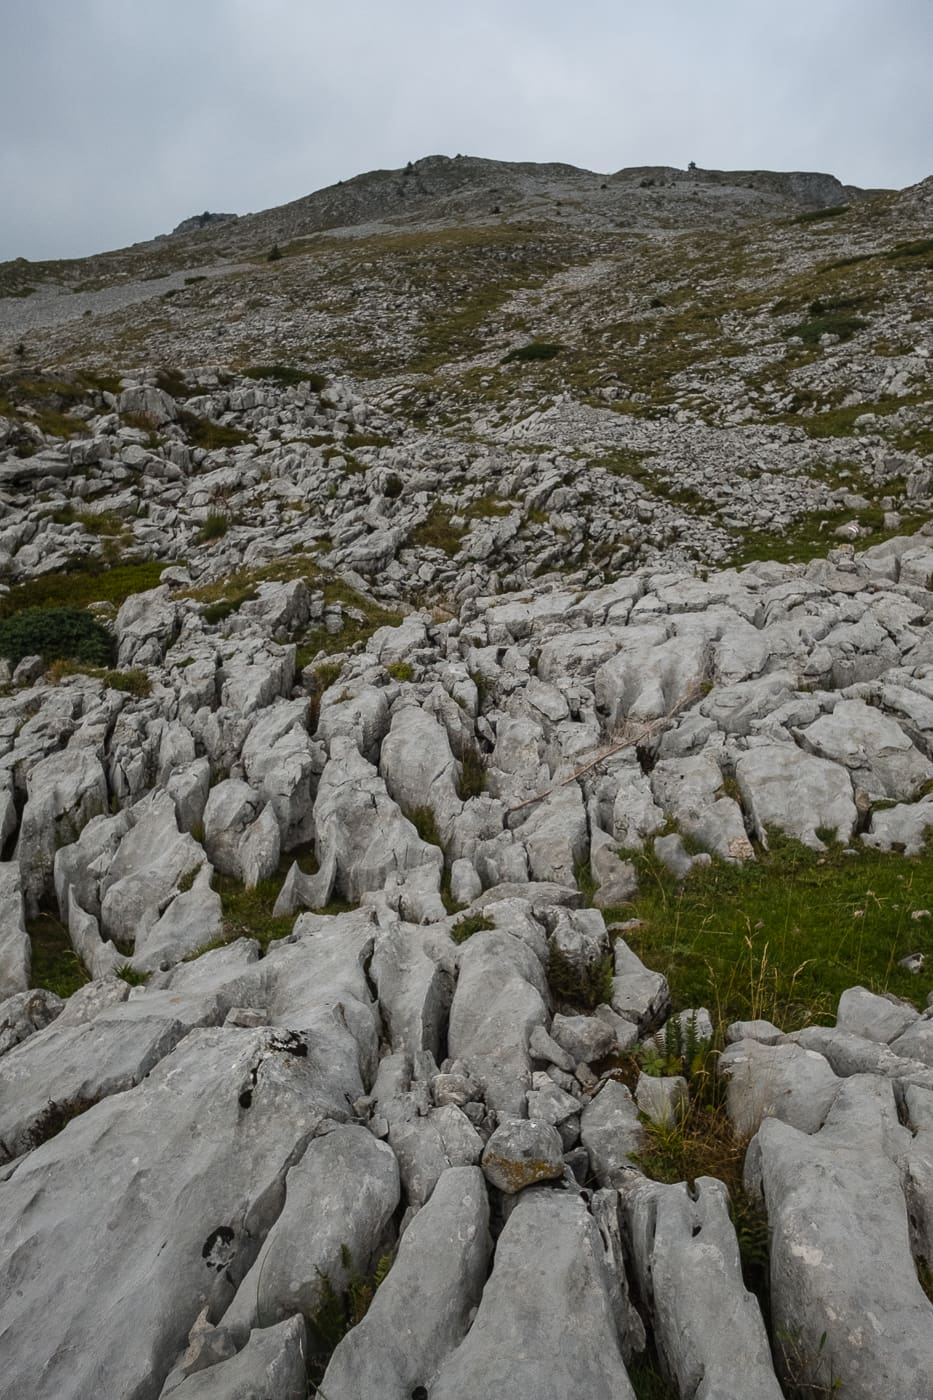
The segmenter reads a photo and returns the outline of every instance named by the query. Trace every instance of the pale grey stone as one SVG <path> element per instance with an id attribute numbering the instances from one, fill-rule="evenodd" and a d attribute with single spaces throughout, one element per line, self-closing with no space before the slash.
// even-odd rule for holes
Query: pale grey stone
<path id="1" fill-rule="evenodd" d="M 766 1045 L 772 1045 L 780 1041 L 784 1034 L 782 1030 L 771 1022 L 765 1019 L 759 1019 L 732 1022 L 726 1029 L 725 1036 L 727 1044 L 732 1044 L 744 1040 L 754 1040 Z"/>
<path id="2" fill-rule="evenodd" d="M 488 1181 L 506 1194 L 513 1195 L 541 1181 L 560 1179 L 563 1174 L 563 1144 L 558 1131 L 549 1123 L 524 1119 L 512 1119 L 502 1122 L 487 1142 L 482 1157 L 482 1169 Z"/>
<path id="3" fill-rule="evenodd" d="M 446 731 L 433 717 L 416 705 L 408 705 L 394 713 L 389 733 L 382 743 L 379 766 L 389 794 L 403 812 L 411 813 L 426 807 L 432 813 L 442 842 L 446 845 L 463 805 L 458 792 L 459 768 L 451 750 Z"/>
<path id="4" fill-rule="evenodd" d="M 909 1146 L 910 1134 L 899 1125 L 892 1086 L 876 1076 L 856 1076 L 844 1082 L 822 1130 L 809 1136 L 773 1118 L 764 1121 L 750 1150 L 746 1170 L 751 1184 L 762 1189 L 768 1213 L 772 1312 L 776 1335 L 793 1354 L 799 1383 L 830 1387 L 838 1382 L 842 1393 L 854 1400 L 877 1400 L 878 1395 L 922 1396 L 917 1379 L 933 1374 L 933 1306 L 921 1290 L 911 1252 L 907 1210 L 895 1157 Z"/>
<path id="5" fill-rule="evenodd" d="M 335 1350 L 320 1387 L 329 1400 L 356 1400 L 375 1394 L 386 1400 L 407 1400 L 420 1387 L 429 1388 L 445 1359 L 461 1342 L 483 1289 L 492 1246 L 488 1230 L 489 1206 L 482 1174 L 476 1167 L 451 1168 L 442 1174 L 429 1201 L 414 1218 L 401 1239 L 397 1256 L 361 1323 L 351 1330 Z"/>
<path id="6" fill-rule="evenodd" d="M 827 1060 L 817 1052 L 792 1043 L 774 1044 L 749 1039 L 730 1044 L 719 1058 L 718 1071 L 727 1077 L 727 1106 L 736 1134 L 746 1138 L 756 1131 L 765 1118 L 775 1117 L 806 1133 L 814 1133 L 822 1126 L 839 1090 L 840 1082 Z"/>
<path id="7" fill-rule="evenodd" d="M 279 1031 L 195 1031 L 135 1089 L 114 1095 L 71 1122 L 55 1138 L 29 1155 L 3 1185 L 4 1209 L 0 1232 L 0 1259 L 6 1278 L 15 1258 L 19 1287 L 0 1295 L 0 1331 L 4 1337 L 4 1383 L 11 1393 L 44 1400 L 84 1394 L 130 1395 L 155 1400 L 194 1318 L 208 1304 L 223 1309 L 232 1290 L 226 1276 L 242 1271 L 278 1210 L 285 1171 L 326 1117 L 337 1111 L 319 1095 L 312 1066 Z M 127 1326 L 127 1298 L 134 1299 L 132 1326 Z M 248 1109 L 239 1100 L 248 1087 L 252 1096 Z"/>
<path id="8" fill-rule="evenodd" d="M 542 963 L 520 938 L 497 928 L 476 933 L 462 945 L 459 972 L 450 1013 L 448 1032 L 449 1054 L 462 1061 L 471 1077 L 483 1088 L 487 1104 L 497 1112 L 519 1116 L 524 1112 L 525 1093 L 529 1085 L 530 1067 L 529 1038 L 535 1025 L 545 1025 L 547 1017 L 547 989 Z"/>
<path id="9" fill-rule="evenodd" d="M 41 760 L 32 767 L 27 777 L 27 800 L 22 816 L 16 854 L 22 876 L 22 889 L 27 919 L 35 915 L 43 896 L 51 892 L 54 855 L 59 848 L 77 840 L 86 824 L 94 817 L 103 814 L 107 807 L 107 783 L 101 763 L 92 749 L 71 747 Z"/>
<path id="10" fill-rule="evenodd" d="M 857 786 L 863 788 L 870 798 L 891 798 L 901 802 L 915 796 L 919 788 L 933 777 L 933 763 L 918 751 L 895 720 L 860 700 L 840 700 L 831 712 L 798 733 L 799 740 L 810 751 L 841 764 L 850 771 Z"/>
<path id="11" fill-rule="evenodd" d="M 542 1025 L 536 1025 L 532 1031 L 529 1041 L 529 1048 L 531 1056 L 536 1060 L 555 1065 L 566 1073 L 572 1073 L 576 1062 L 575 1058 L 546 1032 Z"/>
<path id="12" fill-rule="evenodd" d="M 362 1127 L 346 1123 L 313 1139 L 300 1161 L 288 1171 L 285 1181 L 285 1203 L 221 1322 L 240 1345 L 254 1326 L 267 1327 L 299 1312 L 312 1328 L 325 1302 L 328 1288 L 338 1295 L 344 1294 L 354 1273 L 365 1277 L 373 1269 L 386 1227 L 399 1201 L 399 1171 L 392 1150 Z"/>
<path id="13" fill-rule="evenodd" d="M 540 1189 L 524 1193 L 511 1213 L 497 1244 L 492 1274 L 484 1289 L 476 1319 L 463 1342 L 442 1365 L 431 1391 L 431 1400 L 464 1400 L 496 1391 L 543 1400 L 563 1400 L 572 1395 L 585 1395 L 588 1400 L 635 1400 L 622 1357 L 602 1242 L 580 1196 Z"/>
<path id="14" fill-rule="evenodd" d="M 306 1348 L 305 1326 L 301 1318 L 291 1317 L 275 1326 L 254 1330 L 243 1348 L 237 1355 L 191 1375 L 176 1388 L 163 1391 L 163 1396 L 173 1396 L 177 1400 L 258 1400 L 304 1400 L 307 1395 Z"/>
<path id="15" fill-rule="evenodd" d="M 783 1393 L 774 1372 L 768 1338 L 756 1298 L 744 1287 L 738 1243 L 730 1217 L 727 1187 L 714 1178 L 700 1177 L 694 1182 L 667 1185 L 641 1178 L 631 1183 L 621 1199 L 627 1219 L 639 1292 L 651 1312 L 654 1338 L 665 1372 L 674 1378 L 680 1394 L 702 1400 L 780 1400 Z"/>
<path id="16" fill-rule="evenodd" d="M 64 1004 L 61 998 L 46 989 L 39 988 L 14 994 L 0 1002 L 0 1055 L 4 1054 L 38 1031 L 42 1030 L 61 1014 Z"/>
<path id="17" fill-rule="evenodd" d="M 851 838 L 857 819 L 851 778 L 844 767 L 823 757 L 816 757 L 790 744 L 768 744 L 750 750 L 738 759 L 735 770 L 737 783 L 756 836 L 766 845 L 768 828 L 772 827 L 816 849 L 825 849 L 817 834 L 820 829 L 830 829 L 841 842 Z"/>
<path id="18" fill-rule="evenodd" d="M 31 969 L 31 943 L 25 926 L 20 871 L 17 862 L 1 862 L 0 867 L 0 1001 L 29 989 Z"/>
<path id="19" fill-rule="evenodd" d="M 673 1125 L 684 1115 L 689 1103 L 689 1093 L 686 1079 L 682 1076 L 654 1077 L 640 1072 L 636 1087 L 636 1102 L 640 1111 L 653 1122 L 667 1126 Z"/>
<path id="20" fill-rule="evenodd" d="M 636 1166 L 632 1159 L 642 1150 L 644 1136 L 637 1108 L 628 1088 L 614 1080 L 608 1080 L 584 1109 L 581 1118 L 581 1140 L 589 1155 L 593 1174 L 601 1187 L 622 1187 Z"/>
<path id="21" fill-rule="evenodd" d="M 417 926 L 394 921 L 377 934 L 370 974 L 376 986 L 389 1040 L 393 1049 L 405 1049 L 411 1053 L 424 1049 L 438 1055 L 453 993 L 453 978 L 450 970 L 434 951 L 423 929 Z"/>
<path id="22" fill-rule="evenodd" d="M 331 854 L 336 861 L 338 890 L 353 902 L 366 892 L 382 889 L 388 877 L 428 866 L 436 891 L 439 887 L 443 856 L 439 848 L 422 841 L 414 827 L 389 796 L 382 778 L 347 739 L 339 738 L 331 742 L 331 757 L 321 777 L 314 810 L 317 856 L 322 865 Z"/>
<path id="23" fill-rule="evenodd" d="M 918 1018 L 919 1014 L 914 1007 L 893 997 L 874 994 L 860 986 L 845 990 L 839 1000 L 836 1025 L 839 1029 L 884 1044 L 890 1044 L 905 1034 Z M 896 1050 L 900 1054 L 910 1055 L 908 1051 Z"/>
<path id="24" fill-rule="evenodd" d="M 555 1014 L 551 1026 L 551 1036 L 571 1059 L 571 1066 L 562 1065 L 561 1068 L 573 1068 L 573 1064 L 581 1062 L 589 1064 L 602 1059 L 617 1049 L 617 1038 L 613 1028 L 605 1021 L 589 1016 L 569 1016 Z"/>

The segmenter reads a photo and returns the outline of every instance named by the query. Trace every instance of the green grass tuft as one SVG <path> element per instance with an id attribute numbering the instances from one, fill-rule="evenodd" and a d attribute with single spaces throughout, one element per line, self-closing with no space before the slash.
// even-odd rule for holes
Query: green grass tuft
<path id="1" fill-rule="evenodd" d="M 52 914 L 41 914 L 26 924 L 30 938 L 32 953 L 32 986 L 49 990 L 63 998 L 69 997 L 90 979 L 73 948 L 67 929 Z"/>
<path id="2" fill-rule="evenodd" d="M 461 944 L 478 932 L 495 929 L 495 924 L 483 914 L 475 914 L 459 920 L 451 929 L 451 937 L 455 943 Z"/>

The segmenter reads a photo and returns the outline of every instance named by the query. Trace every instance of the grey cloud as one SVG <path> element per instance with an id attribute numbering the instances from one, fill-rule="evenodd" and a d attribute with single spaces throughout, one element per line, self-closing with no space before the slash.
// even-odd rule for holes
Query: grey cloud
<path id="1" fill-rule="evenodd" d="M 0 257 L 74 256 L 147 238 L 204 207 L 244 212 L 287 201 L 343 177 L 440 151 L 511 159 L 564 160 L 602 171 L 640 163 L 828 170 L 862 186 L 902 186 L 930 174 L 933 91 L 927 68 L 933 41 L 933 9 L 926 0 L 786 0 L 778 7 L 728 0 L 663 0 L 652 6 L 627 0 L 581 0 L 573 9 L 555 0 L 475 0 L 470 6 L 423 0 L 354 0 L 335 6 L 303 0 L 53 0 L 4 0 L 7 71 L 0 97 Z"/>

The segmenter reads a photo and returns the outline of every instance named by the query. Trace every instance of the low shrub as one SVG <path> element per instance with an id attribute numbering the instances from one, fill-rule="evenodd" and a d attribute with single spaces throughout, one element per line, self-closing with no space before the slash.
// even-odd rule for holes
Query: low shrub
<path id="1" fill-rule="evenodd" d="M 805 225 L 839 217 L 847 213 L 849 209 L 848 203 L 843 205 L 831 206 L 807 211 L 795 217 L 793 222 L 799 225 Z"/>
<path id="2" fill-rule="evenodd" d="M 559 343 L 532 342 L 524 346 L 513 349 L 504 356 L 501 363 L 505 364 L 515 362 L 519 363 L 550 360 L 562 353 L 565 347 Z"/>
<path id="3" fill-rule="evenodd" d="M 791 327 L 784 332 L 786 337 L 799 337 L 806 345 L 817 345 L 824 334 L 833 334 L 843 341 L 850 339 L 858 331 L 867 327 L 869 323 L 864 319 L 846 312 L 837 312 L 831 311 L 821 315 L 815 315 L 809 320 Z"/>
<path id="4" fill-rule="evenodd" d="M 245 376 L 256 380 L 272 382 L 282 387 L 306 384 L 317 393 L 325 387 L 326 381 L 324 375 L 299 367 L 273 364 L 252 366 L 241 371 Z"/>
<path id="5" fill-rule="evenodd" d="M 48 663 L 58 660 L 80 660 L 95 666 L 108 666 L 113 660 L 114 640 L 105 627 L 88 614 L 75 608 L 29 608 L 0 621 L 0 653 L 15 665 L 26 656 L 39 655 Z"/>

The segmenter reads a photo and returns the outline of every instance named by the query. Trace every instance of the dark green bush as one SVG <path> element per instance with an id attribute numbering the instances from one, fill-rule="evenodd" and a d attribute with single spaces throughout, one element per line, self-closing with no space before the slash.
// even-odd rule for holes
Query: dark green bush
<path id="1" fill-rule="evenodd" d="M 90 615 L 75 608 L 30 608 L 0 621 L 0 655 L 6 656 L 14 665 L 27 656 L 38 655 L 48 662 L 64 659 L 83 661 L 96 666 L 109 666 L 113 659 L 114 641 L 110 633 Z"/>
<path id="2" fill-rule="evenodd" d="M 251 441 L 250 435 L 239 429 L 219 424 L 209 419 L 200 417 L 186 410 L 178 410 L 177 421 L 184 431 L 191 445 L 209 450 L 242 445 Z"/>
<path id="3" fill-rule="evenodd" d="M 242 371 L 245 376 L 257 380 L 273 382 L 283 387 L 307 383 L 313 391 L 318 392 L 325 387 L 326 381 L 324 376 L 311 370 L 278 364 L 252 366 Z"/>
<path id="4" fill-rule="evenodd" d="M 894 259 L 908 257 L 919 257 L 933 252 L 933 238 L 926 238 L 917 240 L 901 242 L 896 244 L 883 255 L 887 258 Z"/>
<path id="5" fill-rule="evenodd" d="M 796 336 L 803 340 L 806 345 L 817 345 L 823 334 L 834 334 L 844 341 L 850 339 L 857 331 L 865 328 L 869 323 L 862 318 L 843 312 L 829 312 L 823 315 L 813 316 L 810 320 L 791 327 L 784 332 L 787 337 Z"/>
<path id="6" fill-rule="evenodd" d="M 848 204 L 836 205 L 804 212 L 794 219 L 795 223 L 803 225 L 835 218 L 847 213 L 849 208 Z"/>
<path id="7" fill-rule="evenodd" d="M 561 344 L 541 342 L 532 342 L 524 346 L 514 349 L 503 357 L 502 363 L 542 361 L 552 359 L 561 354 L 564 348 Z"/>

